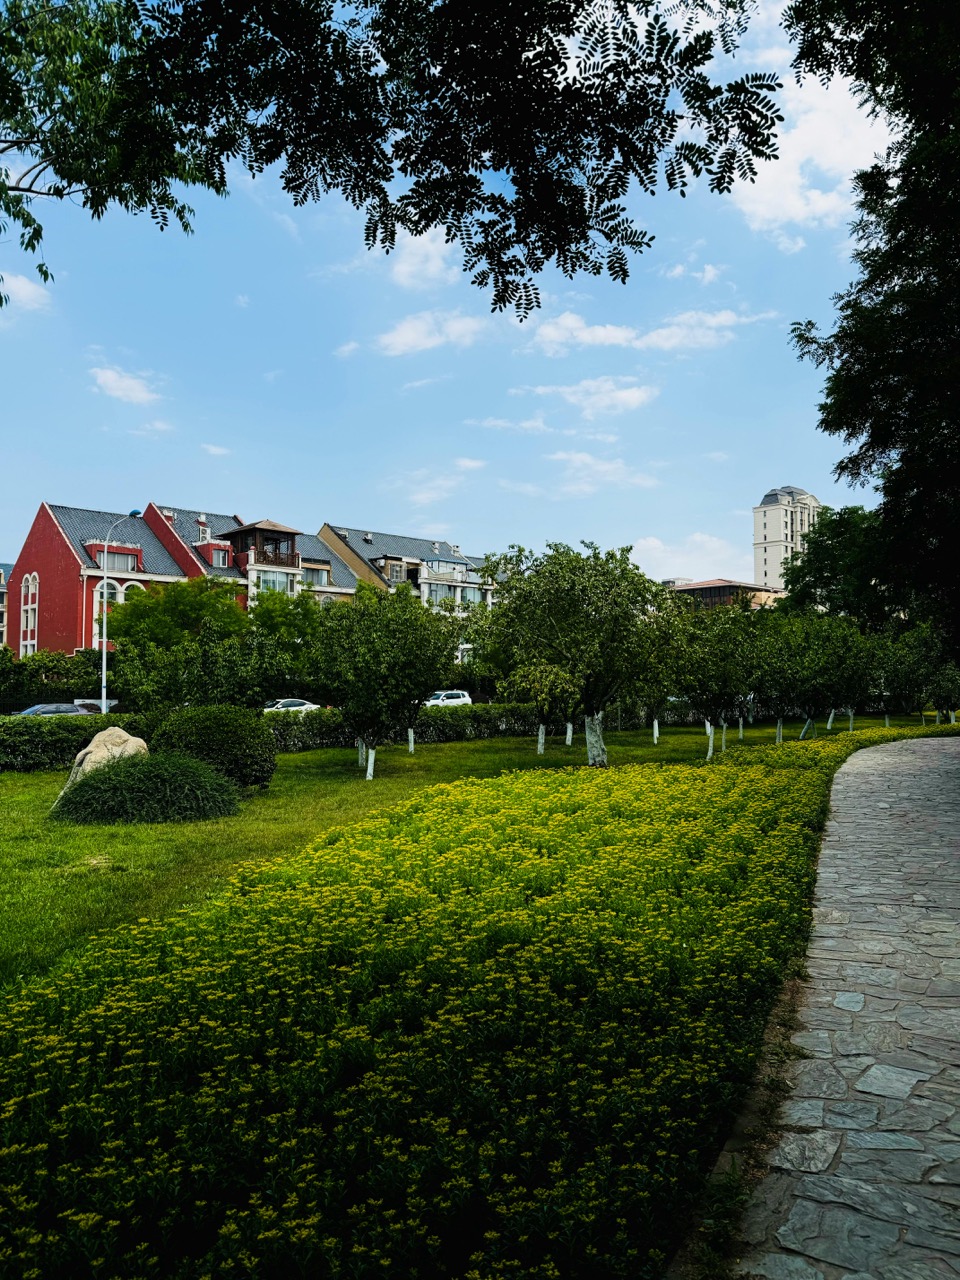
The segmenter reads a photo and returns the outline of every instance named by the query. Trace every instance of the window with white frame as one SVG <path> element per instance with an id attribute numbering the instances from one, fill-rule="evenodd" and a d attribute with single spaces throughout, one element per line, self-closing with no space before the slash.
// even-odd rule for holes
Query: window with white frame
<path id="1" fill-rule="evenodd" d="M 296 575 L 275 571 L 266 570 L 258 572 L 256 584 L 259 590 L 273 590 L 293 595 L 296 591 Z"/>
<path id="2" fill-rule="evenodd" d="M 99 580 L 97 584 L 94 595 L 93 638 L 94 648 L 101 645 L 101 616 L 104 610 L 104 600 L 106 601 L 107 611 L 122 598 L 118 584 L 112 580 L 107 581 L 105 591 L 103 581 Z M 107 629 L 109 640 L 109 625 Z"/>
<path id="3" fill-rule="evenodd" d="M 212 555 L 212 562 L 213 567 L 220 567 L 224 568 L 229 567 L 229 554 L 228 550 L 224 549 L 213 548 L 211 553 Z"/>
<path id="4" fill-rule="evenodd" d="M 405 565 L 401 562 L 391 562 L 389 565 L 389 580 L 394 583 L 397 583 L 405 580 Z"/>
<path id="5" fill-rule="evenodd" d="M 138 557 L 136 553 L 107 551 L 106 556 L 106 567 L 108 571 L 133 572 L 138 571 Z M 104 551 L 99 550 L 96 557 L 98 566 L 102 569 L 104 568 Z"/>
<path id="6" fill-rule="evenodd" d="M 313 567 L 304 567 L 302 571 L 304 583 L 312 587 L 319 586 L 328 586 L 330 583 L 330 572 L 327 568 Z"/>
<path id="7" fill-rule="evenodd" d="M 24 575 L 21 590 L 21 631 L 20 656 L 35 653 L 37 649 L 38 582 L 38 574 Z"/>
<path id="8" fill-rule="evenodd" d="M 125 602 L 129 598 L 132 591 L 140 591 L 145 590 L 144 584 L 137 582 L 131 582 L 126 584 L 123 590 L 123 598 Z"/>

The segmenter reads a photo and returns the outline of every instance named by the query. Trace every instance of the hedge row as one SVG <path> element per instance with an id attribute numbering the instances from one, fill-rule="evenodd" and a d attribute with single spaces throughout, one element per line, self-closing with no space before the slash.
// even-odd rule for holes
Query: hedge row
<path id="1" fill-rule="evenodd" d="M 72 765 L 76 756 L 101 729 L 116 724 L 132 735 L 143 738 L 149 743 L 163 717 L 163 713 L 144 713 L 39 717 L 0 717 L 0 771 L 28 772 L 68 768 Z"/>
<path id="2" fill-rule="evenodd" d="M 756 752 L 730 752 L 721 765 L 526 772 L 432 788 L 397 810 L 323 839 L 311 851 L 237 873 L 223 898 L 170 920 L 119 929 L 60 974 L 27 987 L 0 1011 L 0 1217 L 8 1223 L 0 1271 L 29 1280 L 273 1276 L 363 1280 L 372 1275 L 586 1280 L 659 1276 L 755 1060 L 771 1001 L 804 937 L 831 772 L 856 747 L 908 735 L 875 731 L 777 748 L 767 765 Z"/>

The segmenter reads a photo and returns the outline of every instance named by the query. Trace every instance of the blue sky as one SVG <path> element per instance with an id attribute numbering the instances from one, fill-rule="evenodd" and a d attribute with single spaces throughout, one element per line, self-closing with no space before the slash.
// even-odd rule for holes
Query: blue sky
<path id="1" fill-rule="evenodd" d="M 755 24 L 737 64 L 783 72 L 781 161 L 764 167 L 757 184 L 720 198 L 698 185 L 684 201 L 665 192 L 634 205 L 640 224 L 657 236 L 653 248 L 633 260 L 627 286 L 547 272 L 541 279 L 544 307 L 528 322 L 490 313 L 488 297 L 470 286 L 440 235 L 402 243 L 390 258 L 363 249 L 361 217 L 336 197 L 296 210 L 272 174 L 253 181 L 237 173 L 229 199 L 195 197 L 195 235 L 157 231 L 148 218 L 111 214 L 98 224 L 70 206 L 45 207 L 46 257 L 57 281 L 44 289 L 9 238 L 0 245 L 0 264 L 13 305 L 0 312 L 0 372 L 5 396 L 0 561 L 14 559 L 40 501 L 121 511 L 156 502 L 274 519 L 314 533 L 324 521 L 450 539 L 472 553 L 553 540 L 635 546 L 638 563 L 653 576 L 752 578 L 752 508 L 773 485 L 798 484 L 832 505 L 871 499 L 831 479 L 842 445 L 814 430 L 821 373 L 799 364 L 787 340 L 790 322 L 809 317 L 830 323 L 830 296 L 849 282 L 849 175 L 885 145 L 882 129 L 859 112 L 844 86 L 794 85 L 775 11 L 767 7 Z"/>

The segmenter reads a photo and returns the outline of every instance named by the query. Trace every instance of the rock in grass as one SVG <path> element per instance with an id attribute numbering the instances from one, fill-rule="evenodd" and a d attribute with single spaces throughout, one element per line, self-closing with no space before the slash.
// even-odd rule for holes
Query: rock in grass
<path id="1" fill-rule="evenodd" d="M 88 745 L 77 754 L 70 774 L 61 796 L 81 778 L 93 771 L 118 759 L 148 754 L 147 743 L 141 738 L 133 736 L 117 726 L 111 726 L 97 733 Z"/>

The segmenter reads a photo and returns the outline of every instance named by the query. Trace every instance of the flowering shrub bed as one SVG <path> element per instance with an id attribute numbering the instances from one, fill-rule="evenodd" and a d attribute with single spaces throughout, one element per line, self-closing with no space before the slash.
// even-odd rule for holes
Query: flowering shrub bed
<path id="1" fill-rule="evenodd" d="M 768 1010 L 786 966 L 803 942 L 830 775 L 849 750 L 906 734 L 880 731 L 762 751 L 731 751 L 722 765 L 527 772 L 434 788 L 397 810 L 327 837 L 307 852 L 237 874 L 222 899 L 168 921 L 119 929 L 60 974 L 11 996 L 0 1019 L 0 1272 L 34 1280 L 74 1277 L 373 1277 L 657 1277 L 754 1062 Z"/>

